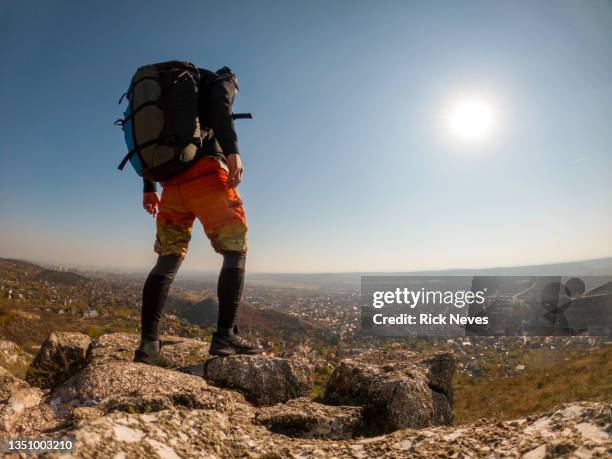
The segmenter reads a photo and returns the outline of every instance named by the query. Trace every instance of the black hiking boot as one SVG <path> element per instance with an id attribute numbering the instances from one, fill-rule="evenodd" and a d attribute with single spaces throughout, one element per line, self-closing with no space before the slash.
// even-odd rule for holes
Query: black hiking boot
<path id="1" fill-rule="evenodd" d="M 159 365 L 161 362 L 161 357 L 160 353 L 161 347 L 161 340 L 141 340 L 140 344 L 138 348 L 135 352 L 133 361 L 139 363 L 143 363 L 151 365 Z"/>
<path id="2" fill-rule="evenodd" d="M 234 325 L 233 329 L 223 332 L 218 331 L 213 334 L 209 352 L 210 355 L 223 356 L 238 354 L 250 354 L 248 355 L 260 354 L 262 350 L 261 346 L 251 343 L 245 338 L 238 335 L 238 327 Z"/>

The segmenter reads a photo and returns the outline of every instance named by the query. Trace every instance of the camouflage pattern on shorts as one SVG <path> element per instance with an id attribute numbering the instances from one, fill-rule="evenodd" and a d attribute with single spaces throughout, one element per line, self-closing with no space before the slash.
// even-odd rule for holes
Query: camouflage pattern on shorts
<path id="1" fill-rule="evenodd" d="M 180 215 L 166 213 L 162 214 L 160 213 L 157 219 L 157 233 L 154 247 L 154 251 L 160 255 L 179 255 L 184 257 L 186 255 L 191 236 L 195 215 L 181 217 Z"/>
<path id="2" fill-rule="evenodd" d="M 215 251 L 221 253 L 228 251 L 247 252 L 247 224 L 239 220 L 237 220 L 221 227 L 218 231 L 211 230 L 205 231 Z"/>

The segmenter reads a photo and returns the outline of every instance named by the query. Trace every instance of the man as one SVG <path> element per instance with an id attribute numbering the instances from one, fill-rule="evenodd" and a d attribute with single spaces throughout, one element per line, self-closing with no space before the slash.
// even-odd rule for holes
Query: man
<path id="1" fill-rule="evenodd" d="M 204 136 L 201 157 L 192 167 L 167 181 L 162 183 L 163 191 L 160 199 L 154 182 L 144 180 L 143 206 L 147 212 L 156 217 L 157 233 L 154 249 L 158 256 L 156 264 L 148 276 L 143 289 L 141 342 L 135 353 L 134 361 L 153 364 L 158 362 L 160 351 L 158 326 L 170 286 L 186 254 L 195 218 L 199 219 L 215 251 L 223 256 L 223 262 L 218 281 L 217 289 L 219 304 L 217 330 L 213 335 L 210 348 L 210 355 L 251 354 L 261 352 L 258 347 L 237 334 L 237 328 L 234 323 L 243 287 L 247 246 L 247 221 L 242 201 L 236 188 L 241 181 L 243 170 L 232 113 L 232 105 L 238 90 L 238 81 L 229 68 L 223 67 L 214 73 L 200 68 L 199 117 Z"/>

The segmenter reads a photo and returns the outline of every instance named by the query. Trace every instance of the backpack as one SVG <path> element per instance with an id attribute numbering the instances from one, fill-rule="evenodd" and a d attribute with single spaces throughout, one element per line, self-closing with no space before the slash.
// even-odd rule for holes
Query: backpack
<path id="1" fill-rule="evenodd" d="M 129 160 L 138 175 L 150 180 L 163 182 L 192 166 L 202 155 L 202 135 L 198 113 L 200 71 L 191 62 L 170 61 L 141 67 L 134 74 L 127 92 L 119 100 L 120 105 L 124 97 L 129 101 L 123 117 L 114 123 L 122 127 L 128 152 L 117 168 L 122 171 Z"/>

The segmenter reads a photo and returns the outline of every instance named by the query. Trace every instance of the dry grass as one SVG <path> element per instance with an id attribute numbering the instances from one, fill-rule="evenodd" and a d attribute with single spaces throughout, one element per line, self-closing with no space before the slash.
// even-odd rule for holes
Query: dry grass
<path id="1" fill-rule="evenodd" d="M 59 314 L 33 308 L 25 312 L 38 315 L 41 319 L 30 319 L 21 309 L 19 315 L 13 311 L 6 321 L 0 321 L 0 335 L 16 343 L 24 349 L 33 353 L 48 336 L 51 332 L 58 331 L 80 332 L 88 334 L 94 338 L 104 333 L 123 331 L 138 332 L 137 326 L 140 322 L 139 311 L 134 310 L 130 316 L 103 316 L 92 319 L 84 319 L 81 315 Z"/>
<path id="2" fill-rule="evenodd" d="M 560 353 L 544 362 L 534 357 L 533 362 L 538 361 L 538 366 L 527 365 L 525 370 L 515 376 L 498 378 L 455 376 L 455 418 L 458 425 L 485 418 L 513 419 L 553 408 L 559 404 L 574 401 L 612 401 L 612 346 L 601 349 L 589 351 L 585 350 Z"/>

